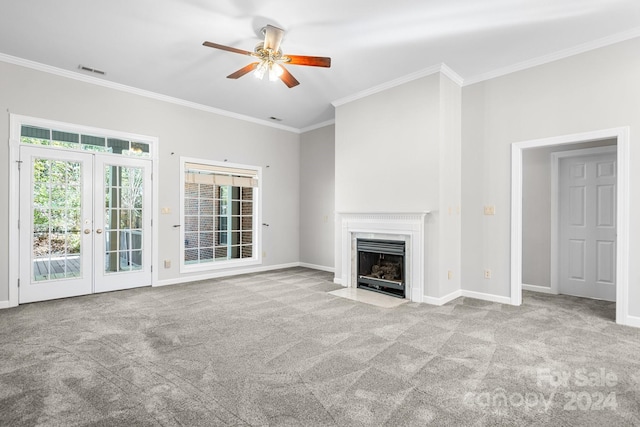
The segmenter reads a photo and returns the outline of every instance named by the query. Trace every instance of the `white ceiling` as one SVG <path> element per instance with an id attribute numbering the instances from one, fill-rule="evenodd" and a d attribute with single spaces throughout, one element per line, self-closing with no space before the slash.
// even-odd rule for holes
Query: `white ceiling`
<path id="1" fill-rule="evenodd" d="M 444 63 L 468 83 L 561 55 L 640 36 L 640 0 L 323 0 L 314 2 L 287 0 L 0 0 L 0 55 L 0 59 L 11 61 L 15 57 L 77 73 L 90 75 L 78 69 L 79 64 L 105 71 L 105 76 L 91 75 L 97 78 L 265 121 L 272 117 L 281 118 L 280 126 L 297 129 L 307 129 L 334 119 L 333 102 Z M 267 22 L 287 30 L 282 46 L 283 53 L 332 57 L 332 68 L 289 66 L 289 70 L 302 84 L 289 90 L 282 82 L 260 81 L 249 75 L 237 80 L 226 79 L 227 75 L 252 61 L 250 57 L 201 46 L 205 40 L 251 51 L 261 39 L 260 30 Z"/>

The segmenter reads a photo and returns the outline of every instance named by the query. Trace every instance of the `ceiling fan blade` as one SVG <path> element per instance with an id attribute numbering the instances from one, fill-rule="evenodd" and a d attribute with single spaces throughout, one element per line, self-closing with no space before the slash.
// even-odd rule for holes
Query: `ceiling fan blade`
<path id="1" fill-rule="evenodd" d="M 270 49 L 274 51 L 274 52 L 278 52 L 284 34 L 284 30 L 274 26 L 270 25 L 266 25 L 265 32 L 264 49 Z"/>
<path id="2" fill-rule="evenodd" d="M 295 78 L 285 67 L 281 67 L 283 71 L 280 77 L 281 80 L 290 88 L 291 88 L 300 84 Z"/>
<path id="3" fill-rule="evenodd" d="M 246 66 L 227 76 L 227 78 L 232 79 L 237 79 L 247 74 L 256 69 L 259 63 L 257 61 Z"/>
<path id="4" fill-rule="evenodd" d="M 306 56 L 296 55 L 284 55 L 290 60 L 285 63 L 293 65 L 316 66 L 319 67 L 327 67 L 327 68 L 331 66 L 331 58 L 327 57 Z"/>
<path id="5" fill-rule="evenodd" d="M 247 55 L 251 56 L 254 53 L 248 51 L 236 48 L 218 44 L 207 41 L 206 41 L 202 44 L 205 46 L 218 49 L 240 54 Z"/>

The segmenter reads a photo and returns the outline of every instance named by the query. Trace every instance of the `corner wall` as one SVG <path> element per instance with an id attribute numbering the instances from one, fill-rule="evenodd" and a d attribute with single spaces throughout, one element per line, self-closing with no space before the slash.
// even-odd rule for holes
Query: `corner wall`
<path id="1" fill-rule="evenodd" d="M 330 125 L 304 133 L 300 137 L 300 262 L 305 265 L 334 272 L 334 222 L 335 211 L 334 207 L 335 197 L 335 125 Z"/>

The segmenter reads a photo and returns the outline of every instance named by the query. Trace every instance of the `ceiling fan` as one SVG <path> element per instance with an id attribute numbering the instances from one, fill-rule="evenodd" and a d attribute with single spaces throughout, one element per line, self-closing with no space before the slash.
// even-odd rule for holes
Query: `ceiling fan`
<path id="1" fill-rule="evenodd" d="M 280 49 L 280 45 L 285 31 L 272 25 L 267 25 L 262 31 L 264 35 L 264 42 L 257 44 L 253 52 L 206 41 L 202 44 L 205 46 L 254 57 L 258 60 L 246 66 L 227 76 L 227 78 L 233 79 L 237 79 L 253 71 L 256 78 L 263 78 L 266 73 L 270 80 L 274 81 L 280 79 L 290 88 L 296 86 L 300 83 L 282 64 L 323 67 L 327 68 L 331 66 L 331 58 L 327 57 L 306 56 L 296 55 L 284 55 Z"/>

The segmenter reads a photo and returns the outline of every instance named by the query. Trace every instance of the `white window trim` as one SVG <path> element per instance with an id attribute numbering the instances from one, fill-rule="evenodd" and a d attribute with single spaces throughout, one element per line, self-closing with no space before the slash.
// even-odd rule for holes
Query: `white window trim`
<path id="1" fill-rule="evenodd" d="M 262 178 L 262 167 L 256 166 L 217 161 L 188 157 L 180 157 L 180 269 L 180 273 L 190 273 L 208 271 L 213 271 L 262 264 L 262 219 L 262 200 L 261 196 Z M 258 179 L 258 187 L 254 187 L 254 206 L 253 225 L 254 237 L 252 257 L 248 258 L 193 264 L 186 264 L 184 259 L 185 245 L 185 175 L 187 163 L 196 163 L 213 166 L 233 168 L 248 169 L 256 172 Z"/>

